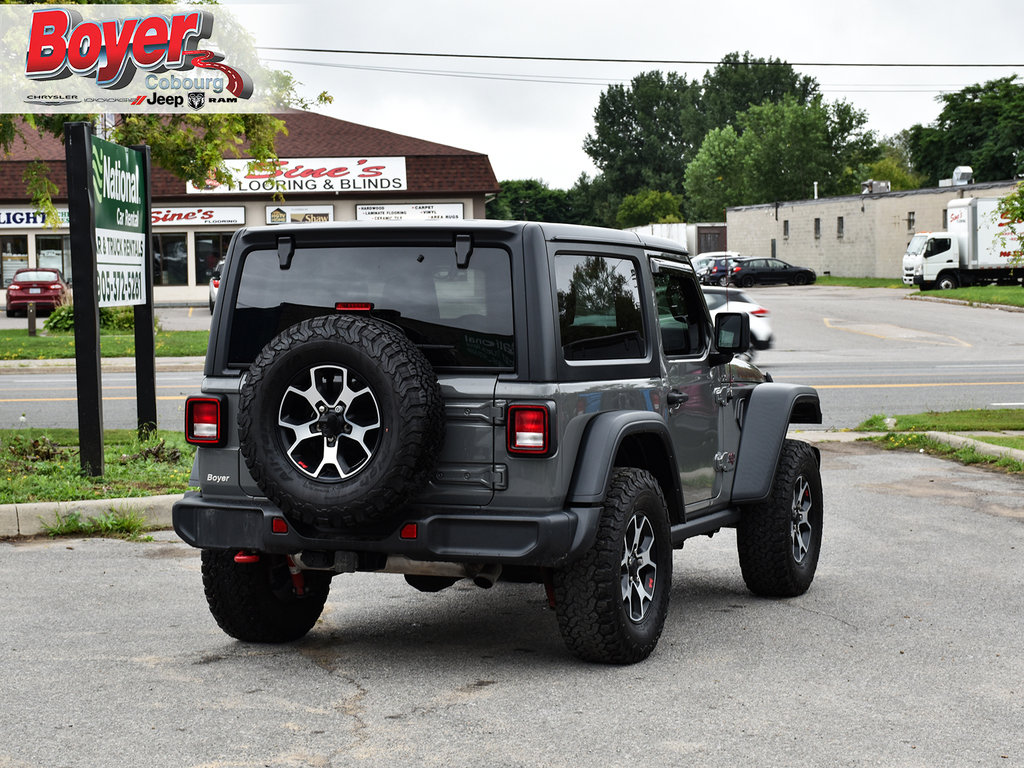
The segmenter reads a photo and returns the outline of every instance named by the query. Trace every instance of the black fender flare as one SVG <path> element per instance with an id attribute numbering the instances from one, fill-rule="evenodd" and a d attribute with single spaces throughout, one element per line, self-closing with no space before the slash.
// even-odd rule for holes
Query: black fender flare
<path id="1" fill-rule="evenodd" d="M 743 418 L 742 432 L 738 452 L 731 500 L 738 504 L 756 503 L 768 498 L 784 440 L 790 423 L 822 423 L 819 395 L 814 388 L 802 385 L 767 382 L 756 385 L 748 399 Z"/>
<path id="2" fill-rule="evenodd" d="M 603 503 L 614 467 L 620 465 L 637 467 L 650 471 L 662 486 L 671 522 L 680 522 L 683 516 L 683 501 L 674 449 L 666 422 L 660 414 L 649 411 L 617 411 L 599 414 L 590 421 L 584 430 L 569 487 L 567 506 L 589 506 Z M 619 455 L 625 443 L 632 451 L 628 454 Z"/>

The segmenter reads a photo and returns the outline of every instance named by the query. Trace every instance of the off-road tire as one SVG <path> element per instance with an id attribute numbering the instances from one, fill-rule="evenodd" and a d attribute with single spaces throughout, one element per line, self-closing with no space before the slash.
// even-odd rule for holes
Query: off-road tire
<path id="1" fill-rule="evenodd" d="M 285 555 L 262 554 L 258 562 L 242 564 L 233 561 L 237 551 L 203 550 L 201 559 L 204 589 L 211 612 L 223 631 L 238 640 L 261 643 L 283 643 L 296 640 L 306 635 L 321 615 L 330 587 L 330 574 L 317 571 L 302 571 L 303 596 L 296 595 Z"/>
<path id="2" fill-rule="evenodd" d="M 579 559 L 553 572 L 555 609 L 561 634 L 568 649 L 582 660 L 611 664 L 627 664 L 642 661 L 653 651 L 661 634 L 667 614 L 672 578 L 672 548 L 666 503 L 660 486 L 648 471 L 632 468 L 620 468 L 614 473 L 605 501 L 595 542 L 590 550 Z M 630 555 L 639 543 L 634 535 L 637 530 L 647 530 L 652 536 L 648 552 L 653 571 L 648 567 L 640 569 L 641 584 L 634 584 Z M 649 591 L 649 600 L 641 606 L 626 597 L 627 591 L 633 598 L 638 596 L 637 586 Z M 638 616 L 630 616 L 639 607 Z"/>
<path id="3" fill-rule="evenodd" d="M 238 419 L 240 450 L 256 485 L 291 519 L 325 528 L 350 528 L 391 521 L 408 498 L 422 489 L 431 475 L 444 438 L 444 407 L 437 376 L 424 356 L 398 328 L 374 318 L 350 315 L 316 317 L 286 329 L 269 343 L 252 364 L 241 389 Z M 314 425 L 308 413 L 297 420 L 307 419 L 310 437 L 300 444 L 299 433 L 283 425 L 286 408 L 302 407 L 329 390 L 325 403 L 350 401 L 331 425 Z M 378 424 L 373 430 L 347 421 L 357 402 Z M 298 455 L 298 451 L 322 452 L 316 470 Z M 343 444 L 356 452 L 358 463 L 341 457 Z M 333 384 L 319 384 L 318 372 L 329 371 Z M 334 459 L 326 436 L 337 432 Z M 344 381 L 342 393 L 337 392 L 338 380 Z"/>
<path id="4" fill-rule="evenodd" d="M 823 498 L 818 460 L 814 450 L 807 443 L 785 439 L 768 500 L 746 509 L 737 528 L 737 542 L 740 565 L 745 583 L 753 594 L 768 597 L 794 597 L 806 592 L 814 578 L 821 545 L 823 510 Z"/>

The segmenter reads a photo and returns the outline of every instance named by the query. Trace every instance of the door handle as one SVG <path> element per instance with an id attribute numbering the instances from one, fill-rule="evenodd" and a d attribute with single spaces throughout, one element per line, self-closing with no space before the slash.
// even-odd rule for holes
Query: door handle
<path id="1" fill-rule="evenodd" d="M 670 390 L 667 396 L 667 402 L 670 407 L 676 407 L 681 405 L 688 401 L 690 395 L 674 390 Z"/>

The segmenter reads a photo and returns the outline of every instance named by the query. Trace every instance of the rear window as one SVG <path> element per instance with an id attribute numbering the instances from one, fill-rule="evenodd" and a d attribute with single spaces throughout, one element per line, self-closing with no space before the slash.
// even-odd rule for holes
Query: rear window
<path id="1" fill-rule="evenodd" d="M 397 325 L 422 350 L 435 368 L 476 368 L 494 370 L 514 370 L 515 361 L 509 253 L 498 248 L 475 247 L 466 268 L 458 268 L 452 247 L 362 247 L 297 249 L 287 270 L 281 270 L 277 251 L 251 251 L 243 259 L 231 329 L 228 361 L 230 367 L 247 367 L 266 344 L 281 331 L 305 319 L 345 311 L 343 304 L 373 304 L 369 314 Z"/>
<path id="2" fill-rule="evenodd" d="M 59 273 L 48 270 L 32 270 L 34 271 L 21 272 L 14 277 L 14 282 L 55 282 L 59 280 Z"/>

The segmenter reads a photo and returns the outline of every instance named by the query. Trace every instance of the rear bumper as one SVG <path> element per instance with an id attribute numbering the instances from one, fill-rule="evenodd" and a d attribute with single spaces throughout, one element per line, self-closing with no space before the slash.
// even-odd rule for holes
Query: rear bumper
<path id="1" fill-rule="evenodd" d="M 32 303 L 36 304 L 37 311 L 42 310 L 52 311 L 60 302 L 60 297 L 52 295 L 28 295 L 8 296 L 6 303 L 7 310 L 12 311 L 26 311 L 29 304 Z"/>
<path id="2" fill-rule="evenodd" d="M 401 555 L 417 560 L 549 566 L 558 565 L 589 549 L 595 538 L 600 509 L 596 507 L 578 507 L 537 514 L 490 512 L 412 514 L 399 522 L 391 533 L 377 537 L 350 535 L 325 535 L 303 531 L 286 518 L 278 508 L 263 500 L 206 499 L 199 492 L 190 492 L 173 506 L 173 523 L 176 533 L 191 546 L 206 549 L 237 549 L 284 554 L 310 550 Z M 415 538 L 402 538 L 402 531 L 409 535 L 409 524 L 415 524 Z M 274 533 L 275 519 L 279 530 L 286 527 L 286 532 Z"/>

